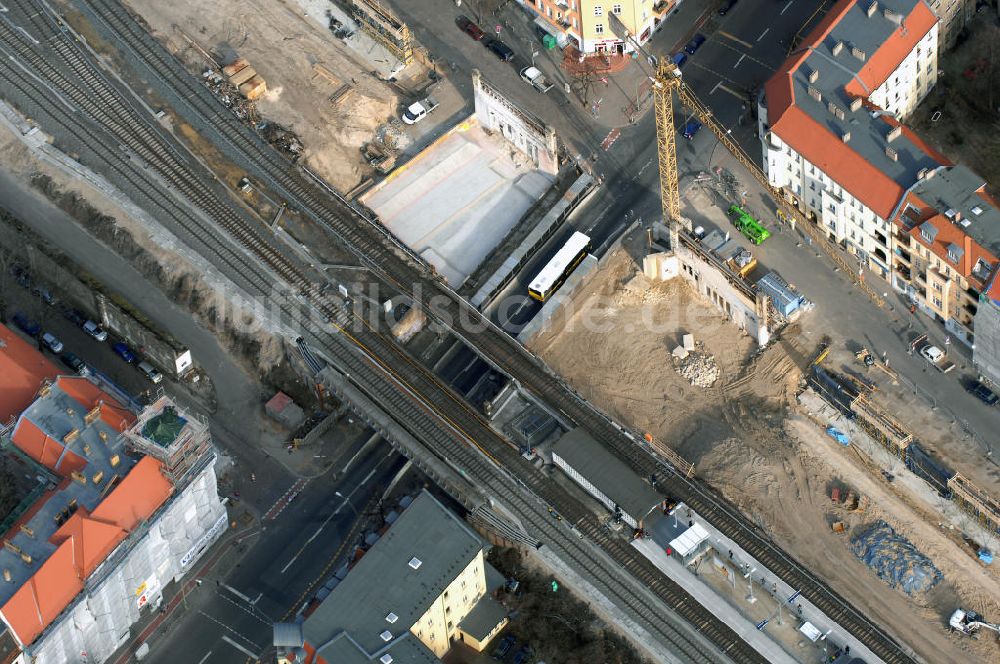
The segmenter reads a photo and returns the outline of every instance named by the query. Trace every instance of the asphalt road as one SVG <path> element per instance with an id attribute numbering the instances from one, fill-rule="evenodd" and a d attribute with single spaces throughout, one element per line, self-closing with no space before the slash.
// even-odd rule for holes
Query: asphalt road
<path id="1" fill-rule="evenodd" d="M 359 515 L 367 520 L 373 518 L 364 508 L 380 495 L 405 462 L 384 443 L 359 456 L 345 473 L 326 475 L 309 482 L 297 497 L 271 521 L 265 521 L 261 530 L 245 536 L 246 553 L 237 552 L 239 562 L 233 563 L 224 557 L 210 574 L 186 596 L 179 615 L 150 638 L 151 653 L 145 661 L 166 664 L 178 662 L 245 662 L 248 657 L 265 659 L 271 640 L 271 625 L 302 606 L 328 576 L 336 571 L 360 536 L 355 528 Z"/>

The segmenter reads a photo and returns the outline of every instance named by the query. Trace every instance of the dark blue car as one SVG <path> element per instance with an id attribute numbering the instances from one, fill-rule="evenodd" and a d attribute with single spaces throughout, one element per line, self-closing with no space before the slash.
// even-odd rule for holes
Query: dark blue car
<path id="1" fill-rule="evenodd" d="M 685 45 L 684 50 L 687 54 L 692 55 L 696 52 L 701 45 L 706 41 L 706 37 L 701 34 L 697 34 Z"/>
<path id="2" fill-rule="evenodd" d="M 680 68 L 686 61 L 688 56 L 682 52 L 678 52 L 672 56 L 672 60 L 676 67 Z"/>
<path id="3" fill-rule="evenodd" d="M 112 346 L 112 350 L 124 360 L 130 364 L 134 363 L 137 358 L 134 352 L 128 345 L 122 342 L 117 342 Z"/>
<path id="4" fill-rule="evenodd" d="M 12 319 L 13 323 L 26 334 L 32 337 L 37 337 L 41 331 L 40 325 L 36 322 L 30 319 L 22 312 L 16 312 Z"/>
<path id="5" fill-rule="evenodd" d="M 692 119 L 686 123 L 683 132 L 683 137 L 686 139 L 691 140 L 702 126 L 702 124 L 700 121 Z"/>

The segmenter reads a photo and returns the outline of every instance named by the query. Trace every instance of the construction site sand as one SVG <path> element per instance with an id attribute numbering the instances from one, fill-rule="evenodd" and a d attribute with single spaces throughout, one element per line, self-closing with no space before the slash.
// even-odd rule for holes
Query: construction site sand
<path id="1" fill-rule="evenodd" d="M 989 632 L 977 640 L 947 632 L 947 618 L 958 605 L 980 611 L 990 619 L 1000 618 L 1000 583 L 994 570 L 982 567 L 954 534 L 938 528 L 938 519 L 895 485 L 888 485 L 831 442 L 814 423 L 788 409 L 801 374 L 778 343 L 747 361 L 754 344 L 730 324 L 707 335 L 701 328 L 690 329 L 679 319 L 675 333 L 650 335 L 634 327 L 645 305 L 679 308 L 701 321 L 698 309 L 710 309 L 681 279 L 640 290 L 634 279 L 636 264 L 624 250 L 617 251 L 574 298 L 574 315 L 561 317 L 528 344 L 585 396 L 610 413 L 666 442 L 697 466 L 697 473 L 727 497 L 793 555 L 845 597 L 929 661 L 998 661 L 1000 650 Z M 912 598 L 886 585 L 848 549 L 852 530 L 881 518 L 909 540 L 941 570 L 945 579 L 926 595 Z M 673 369 L 669 354 L 681 332 L 692 331 L 716 357 L 722 370 L 721 387 L 693 388 Z M 844 482 L 869 499 L 864 513 L 847 513 L 830 501 L 829 488 L 834 481 Z M 611 318 L 616 328 L 599 333 L 587 331 L 579 322 L 589 309 L 592 319 Z M 850 530 L 844 535 L 832 533 L 831 523 L 844 520 Z"/>
<path id="2" fill-rule="evenodd" d="M 302 10 L 298 3 L 280 0 L 222 0 L 207 3 L 194 0 L 128 0 L 127 5 L 147 22 L 156 36 L 195 70 L 202 70 L 210 65 L 183 37 L 181 31 L 211 53 L 223 58 L 225 64 L 238 55 L 247 59 L 266 81 L 270 92 L 257 103 L 262 117 L 292 129 L 304 142 L 306 163 L 335 187 L 343 191 L 353 188 L 370 170 L 363 160 L 359 148 L 373 137 L 376 128 L 394 115 L 399 101 L 388 84 L 372 76 L 354 54 Z M 322 65 L 343 83 L 353 85 L 354 92 L 337 108 L 327 100 L 339 86 L 314 71 L 314 64 Z"/>

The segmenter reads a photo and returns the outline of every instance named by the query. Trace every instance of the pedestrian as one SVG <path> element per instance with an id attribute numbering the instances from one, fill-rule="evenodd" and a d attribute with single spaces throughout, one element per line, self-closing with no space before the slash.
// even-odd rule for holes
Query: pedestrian
<path id="1" fill-rule="evenodd" d="M 734 555 L 732 550 L 730 548 L 729 552 L 729 556 L 730 560 L 732 560 Z"/>
<path id="2" fill-rule="evenodd" d="M 251 482 L 255 482 L 256 480 L 256 478 L 255 473 L 251 473 L 251 477 L 250 475 Z"/>

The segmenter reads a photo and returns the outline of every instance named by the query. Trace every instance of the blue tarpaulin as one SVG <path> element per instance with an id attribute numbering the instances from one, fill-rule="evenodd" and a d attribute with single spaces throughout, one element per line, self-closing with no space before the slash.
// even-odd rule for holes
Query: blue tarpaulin
<path id="1" fill-rule="evenodd" d="M 826 433 L 837 441 L 841 444 L 846 446 L 849 445 L 849 439 L 847 435 L 832 425 L 827 427 Z"/>
<path id="2" fill-rule="evenodd" d="M 993 554 L 989 550 L 985 549 L 981 549 L 978 553 L 978 557 L 984 564 L 988 565 L 992 563 L 993 559 Z"/>

